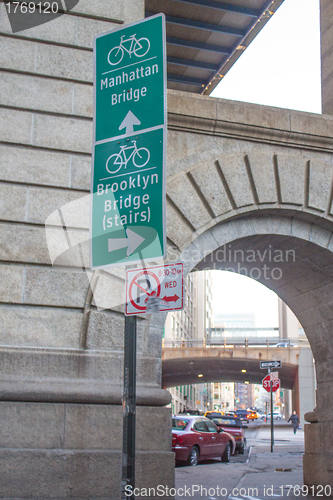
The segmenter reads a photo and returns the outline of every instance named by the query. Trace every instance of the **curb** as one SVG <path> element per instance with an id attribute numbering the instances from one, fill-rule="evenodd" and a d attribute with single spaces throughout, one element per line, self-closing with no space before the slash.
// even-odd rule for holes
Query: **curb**
<path id="1" fill-rule="evenodd" d="M 248 463 L 250 459 L 252 451 L 252 446 L 250 446 L 249 449 L 248 457 L 245 463 Z"/>

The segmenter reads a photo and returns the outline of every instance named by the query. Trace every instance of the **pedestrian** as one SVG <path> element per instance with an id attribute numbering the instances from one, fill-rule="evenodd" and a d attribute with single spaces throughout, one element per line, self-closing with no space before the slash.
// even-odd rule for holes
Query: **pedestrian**
<path id="1" fill-rule="evenodd" d="M 300 423 L 299 417 L 298 416 L 295 410 L 294 410 L 288 421 L 289 423 L 291 420 L 293 426 L 294 434 L 296 434 L 297 429 Z"/>

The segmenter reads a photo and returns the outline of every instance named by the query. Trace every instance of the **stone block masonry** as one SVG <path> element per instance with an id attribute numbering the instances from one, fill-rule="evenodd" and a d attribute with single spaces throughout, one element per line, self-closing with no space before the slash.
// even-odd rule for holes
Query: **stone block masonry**
<path id="1" fill-rule="evenodd" d="M 144 17 L 144 0 L 80 0 L 72 12 L 50 22 L 13 35 L 2 0 L 0 4 L 0 321 L 0 413 L 6 424 L 0 435 L 0 496 L 8 498 L 64 498 L 106 497 L 118 500 L 120 495 L 122 432 L 121 404 L 123 364 L 123 308 L 124 268 L 100 274 L 95 296 L 89 295 L 92 274 L 82 270 L 76 256 L 60 256 L 54 267 L 49 256 L 44 223 L 51 213 L 77 202 L 81 212 L 71 237 L 81 241 L 87 230 L 85 209 L 80 200 L 90 193 L 93 93 L 93 36 Z M 170 444 L 170 410 L 162 407 L 169 402 L 169 394 L 160 388 L 160 359 L 155 340 L 150 341 L 147 322 L 141 318 L 138 327 L 138 378 L 137 481 L 143 485 L 174 484 L 174 460 Z M 117 304 L 110 304 L 110 291 L 117 291 Z M 97 310 L 97 301 L 104 306 L 102 311 Z"/>

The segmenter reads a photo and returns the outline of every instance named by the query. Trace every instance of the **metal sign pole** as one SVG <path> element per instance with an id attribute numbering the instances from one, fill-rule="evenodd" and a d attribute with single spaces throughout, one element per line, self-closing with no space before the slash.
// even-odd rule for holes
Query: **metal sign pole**
<path id="1" fill-rule="evenodd" d="M 274 433 L 273 414 L 273 386 L 271 372 L 271 368 L 268 368 L 268 373 L 270 376 L 270 395 L 271 413 L 271 452 L 273 452 L 274 438 Z"/>
<path id="2" fill-rule="evenodd" d="M 123 440 L 122 463 L 122 499 L 133 499 L 134 495 L 128 493 L 134 490 L 135 484 L 135 427 L 136 405 L 136 345 L 137 323 L 137 316 L 125 316 L 124 354 L 124 376 L 123 399 Z"/>

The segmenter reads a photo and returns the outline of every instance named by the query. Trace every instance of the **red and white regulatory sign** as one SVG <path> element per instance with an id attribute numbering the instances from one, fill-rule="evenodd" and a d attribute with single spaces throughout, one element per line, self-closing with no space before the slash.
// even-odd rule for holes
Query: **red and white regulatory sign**
<path id="1" fill-rule="evenodd" d="M 272 377 L 272 392 L 275 392 L 280 386 L 280 379 L 274 376 L 273 373 L 271 375 L 269 374 L 264 377 L 262 381 L 262 382 L 264 389 L 266 389 L 267 392 L 270 392 L 270 381 Z"/>
<path id="2" fill-rule="evenodd" d="M 125 315 L 133 315 L 164 311 L 181 310 L 184 306 L 184 294 L 183 263 L 175 263 L 143 268 L 131 269 L 126 271 L 126 302 Z"/>

